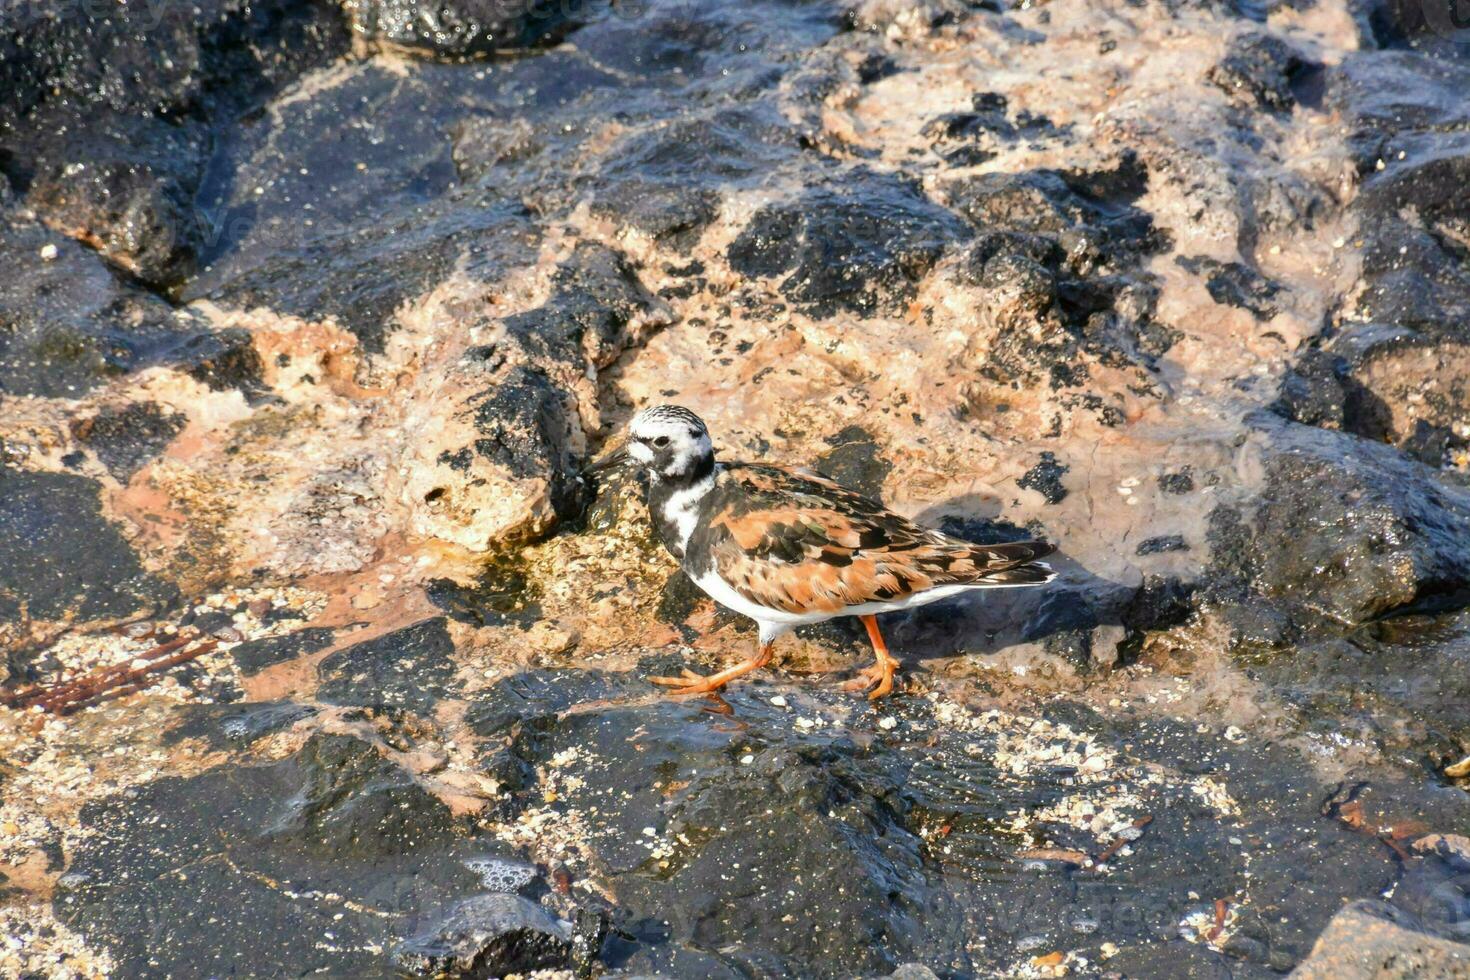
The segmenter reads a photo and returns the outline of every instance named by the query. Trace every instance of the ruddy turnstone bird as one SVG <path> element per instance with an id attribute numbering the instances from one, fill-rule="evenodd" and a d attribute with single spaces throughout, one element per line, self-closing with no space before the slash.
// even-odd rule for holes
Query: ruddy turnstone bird
<path id="1" fill-rule="evenodd" d="M 973 589 L 1043 585 L 1054 577 L 1050 567 L 1038 561 L 1055 549 L 1041 540 L 979 545 L 919 525 L 815 473 L 760 464 L 718 461 L 704 421 L 683 407 L 665 405 L 644 409 L 633 419 L 622 444 L 588 467 L 591 474 L 630 460 L 645 469 L 649 478 L 648 508 L 658 536 L 692 581 L 718 603 L 757 622 L 759 647 L 751 659 L 707 677 L 686 669 L 680 677 L 651 677 L 677 694 L 708 693 L 771 662 L 773 641 L 796 626 L 849 615 L 861 618 L 874 648 L 877 662 L 847 686 L 877 699 L 891 693 L 898 661 L 889 654 L 876 621 L 877 614 L 915 607 Z"/>

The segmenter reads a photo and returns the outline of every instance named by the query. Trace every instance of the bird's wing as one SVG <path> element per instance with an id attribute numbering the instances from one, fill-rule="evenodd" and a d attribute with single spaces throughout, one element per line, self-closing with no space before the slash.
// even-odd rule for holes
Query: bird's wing
<path id="1" fill-rule="evenodd" d="M 1054 550 L 1040 540 L 979 546 L 916 524 L 875 502 L 816 474 L 751 464 L 731 464 L 721 472 L 715 505 L 707 525 L 707 551 L 720 578 L 745 597 L 763 606 L 793 612 L 834 612 L 863 603 L 896 601 L 936 586 L 963 583 L 1024 584 L 1046 580 L 1044 569 L 1023 567 Z"/>

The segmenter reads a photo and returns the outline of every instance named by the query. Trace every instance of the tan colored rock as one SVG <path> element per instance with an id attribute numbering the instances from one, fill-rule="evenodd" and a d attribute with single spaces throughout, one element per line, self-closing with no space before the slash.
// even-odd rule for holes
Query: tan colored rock
<path id="1" fill-rule="evenodd" d="M 1470 945 L 1439 938 L 1421 930 L 1411 916 L 1383 902 L 1365 900 L 1351 903 L 1333 917 L 1308 956 L 1290 976 L 1295 980 L 1464 980 L 1470 976 Z"/>
<path id="2" fill-rule="evenodd" d="M 1436 854 L 1458 865 L 1465 870 L 1470 870 L 1470 837 L 1458 834 L 1436 834 L 1429 834 L 1414 841 L 1412 847 L 1414 851 L 1425 854 Z"/>
<path id="3" fill-rule="evenodd" d="M 573 398 L 524 365 L 505 366 L 491 374 L 461 362 L 426 396 L 411 404 L 405 426 L 407 454 L 399 470 L 403 483 L 398 497 L 409 513 L 410 531 L 481 552 L 496 543 L 524 541 L 544 535 L 556 523 L 558 498 L 566 496 L 565 469 L 575 469 L 574 460 L 584 453 L 585 441 Z"/>

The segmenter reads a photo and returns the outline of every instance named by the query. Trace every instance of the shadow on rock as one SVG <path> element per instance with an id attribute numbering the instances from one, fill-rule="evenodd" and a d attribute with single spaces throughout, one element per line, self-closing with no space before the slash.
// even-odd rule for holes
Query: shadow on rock
<path id="1" fill-rule="evenodd" d="M 923 660 L 961 654 L 987 656 L 1018 645 L 1032 645 L 1081 672 L 1123 665 L 1136 655 L 1145 633 L 1179 626 L 1193 614 L 1195 585 L 1173 577 L 1147 576 L 1134 583 L 1113 582 L 1090 572 L 1061 548 L 1046 560 L 1058 573 L 1055 581 L 1037 588 L 978 590 L 884 619 L 897 648 Z M 918 522 L 937 526 L 952 535 L 983 544 L 1047 537 L 1045 529 L 1035 524 L 1024 527 L 998 517 L 999 502 L 968 494 L 936 505 L 918 515 Z"/>

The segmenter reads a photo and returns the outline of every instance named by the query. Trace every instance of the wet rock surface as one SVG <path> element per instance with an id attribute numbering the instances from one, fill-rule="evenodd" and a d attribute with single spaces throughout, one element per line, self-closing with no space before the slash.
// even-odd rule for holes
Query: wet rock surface
<path id="1" fill-rule="evenodd" d="M 504 3 L 493 0 L 460 0 L 432 5 L 396 0 L 346 0 L 343 5 L 355 33 L 372 41 L 401 46 L 440 56 L 462 56 L 488 53 L 495 50 L 521 48 L 542 40 L 566 27 L 570 10 L 555 6 L 541 7 L 531 4 Z"/>
<path id="2" fill-rule="evenodd" d="M 328 703 L 396 708 L 425 712 L 442 696 L 453 669 L 449 658 L 453 645 L 442 618 L 429 620 L 329 655 L 318 666 L 321 682 L 317 696 Z"/>
<path id="3" fill-rule="evenodd" d="M 1267 595 L 1288 599 L 1352 625 L 1419 602 L 1462 593 L 1470 583 L 1465 534 L 1470 498 L 1463 489 L 1436 481 L 1433 471 L 1384 447 L 1351 443 L 1351 453 L 1342 452 L 1347 437 L 1293 427 L 1274 427 L 1264 461 L 1268 491 L 1246 542 L 1232 538 L 1227 514 L 1219 514 L 1217 550 L 1226 563 L 1242 559 L 1251 583 Z M 1230 552 L 1235 545 L 1244 545 L 1246 554 Z M 1295 548 L 1282 548 L 1283 541 L 1295 542 Z"/>
<path id="4" fill-rule="evenodd" d="M 715 2 L 591 5 L 211 0 L 190 6 L 23 3 L 0 12 L 0 617 L 0 922 L 0 975 L 585 975 L 910 977 L 1461 975 L 1468 937 L 1470 432 L 1464 55 L 1412 4 Z M 634 474 L 581 475 L 634 410 L 667 400 L 701 413 L 724 456 L 812 467 L 927 523 L 975 541 L 1054 539 L 1057 581 L 884 616 L 901 692 L 873 706 L 836 686 L 868 658 L 860 625 L 840 620 L 782 638 L 774 666 L 715 699 L 664 699 L 646 675 L 715 670 L 750 655 L 755 631 L 695 588 L 652 539 Z"/>
<path id="5" fill-rule="evenodd" d="M 360 976 L 393 976 L 391 965 L 362 948 L 386 942 L 443 903 L 474 894 L 483 886 L 470 861 L 494 856 L 493 846 L 462 837 L 449 810 L 366 744 L 345 736 L 316 736 L 293 757 L 265 767 L 226 767 L 189 780 L 167 778 L 119 799 L 102 802 L 83 812 L 82 823 L 95 834 L 70 865 L 68 886 L 57 897 L 58 916 L 74 926 L 109 936 L 120 973 L 187 971 L 204 964 L 219 971 L 284 972 L 324 968 Z"/>
<path id="6" fill-rule="evenodd" d="M 1423 931 L 1417 921 L 1384 902 L 1357 902 L 1336 915 L 1308 959 L 1291 974 L 1295 978 L 1333 977 L 1407 977 L 1448 978 L 1463 975 L 1470 967 L 1470 946 L 1446 940 Z"/>
<path id="7" fill-rule="evenodd" d="M 516 895 L 492 894 L 468 899 L 454 907 L 445 918 L 426 933 L 410 938 L 395 948 L 394 960 L 399 969 L 416 976 L 493 976 L 563 966 L 570 958 L 570 931 L 538 905 Z"/>
<path id="8" fill-rule="evenodd" d="M 593 707 L 541 721 L 511 737 L 514 753 L 538 765 L 557 800 L 520 816 L 545 830 L 548 849 L 565 838 L 577 862 L 615 885 L 621 898 L 608 953 L 631 971 L 734 976 L 751 968 L 806 974 L 881 975 L 914 957 L 948 971 L 989 973 L 1006 967 L 996 941 L 1044 949 L 1122 945 L 1189 934 L 1190 898 L 1165 888 L 1170 848 L 1149 849 L 1154 834 L 1211 857 L 1193 867 L 1194 888 L 1218 892 L 1250 862 L 1224 839 L 1244 835 L 1257 847 L 1288 849 L 1310 877 L 1327 874 L 1320 848 L 1348 846 L 1359 861 L 1344 873 L 1376 881 L 1392 863 L 1328 824 L 1297 838 L 1316 818 L 1317 792 L 1303 787 L 1270 804 L 1272 759 L 1177 726 L 1125 721 L 1118 728 L 1063 701 L 1049 705 L 1047 720 L 968 712 L 942 699 L 911 699 L 877 715 L 817 691 L 759 685 L 730 696 L 722 712 L 700 703 L 586 702 Z M 1296 885 L 1269 877 L 1256 885 L 1260 908 L 1251 911 L 1257 963 L 1294 962 L 1311 942 L 1314 926 L 1274 924 L 1267 910 L 1295 893 Z M 1197 775 L 1224 755 L 1249 798 L 1220 798 Z M 1096 859 L 1119 833 L 1129 849 L 1110 872 Z M 1205 753 L 1197 765 L 1176 769 L 1172 753 L 1196 740 Z M 1315 920 L 1336 910 L 1329 900 L 1305 913 Z M 1033 764 L 1055 777 L 1034 782 Z M 1129 830 L 1146 813 L 1147 833 Z"/>
<path id="9" fill-rule="evenodd" d="M 158 405 L 147 403 L 132 403 L 120 408 L 105 406 L 94 416 L 80 421 L 73 430 L 78 442 L 92 450 L 114 478 L 124 484 L 141 468 L 161 453 L 186 424 L 187 417 L 179 413 L 165 413 Z"/>
<path id="10" fill-rule="evenodd" d="M 209 233 L 208 219 L 193 206 L 204 175 L 210 137 L 205 121 L 256 107 L 263 97 L 345 50 L 347 33 L 331 3 L 211 1 L 193 9 L 164 4 L 145 10 L 125 7 L 80 11 L 29 3 L 9 13 L 0 29 L 10 97 L 0 112 L 4 127 L 4 170 L 26 193 L 25 200 L 48 226 L 88 244 L 110 262 L 158 290 L 174 288 L 193 271 Z"/>
<path id="11" fill-rule="evenodd" d="M 31 473 L 0 468 L 0 553 L 5 557 L 0 575 L 0 609 L 8 610 L 11 621 L 80 619 L 87 620 L 117 619 L 168 601 L 176 591 L 149 574 L 115 526 L 100 513 L 99 485 L 82 477 L 62 474 Z"/>
<path id="12" fill-rule="evenodd" d="M 180 346 L 204 330 L 177 315 L 161 300 L 120 280 L 95 254 L 33 224 L 0 220 L 0 255 L 12 272 L 0 285 L 0 390 L 10 395 L 74 398 L 125 372 L 181 357 Z"/>
<path id="13" fill-rule="evenodd" d="M 840 190 L 816 190 L 789 204 L 775 205 L 756 213 L 729 250 L 731 268 L 748 277 L 780 277 L 779 292 L 818 317 L 844 311 L 860 314 L 897 310 L 913 293 L 913 285 L 939 260 L 947 244 L 959 238 L 959 223 L 906 183 L 862 171 L 839 179 Z"/>

